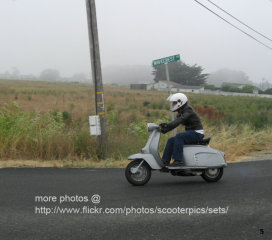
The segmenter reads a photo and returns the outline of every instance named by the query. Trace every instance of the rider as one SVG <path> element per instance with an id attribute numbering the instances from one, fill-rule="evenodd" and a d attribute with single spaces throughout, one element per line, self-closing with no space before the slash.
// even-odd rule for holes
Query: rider
<path id="1" fill-rule="evenodd" d="M 183 166 L 183 148 L 184 144 L 193 144 L 199 142 L 204 136 L 204 132 L 202 124 L 200 119 L 198 115 L 188 103 L 188 99 L 185 94 L 181 93 L 177 93 L 169 96 L 167 99 L 171 104 L 171 112 L 178 112 L 176 119 L 169 123 L 164 123 L 160 124 L 161 130 L 162 133 L 166 133 L 172 130 L 181 124 L 185 126 L 185 132 L 178 133 L 175 137 L 168 139 L 163 155 L 162 159 L 165 165 L 172 166 Z M 172 164 L 169 164 L 173 155 L 174 161 Z"/>

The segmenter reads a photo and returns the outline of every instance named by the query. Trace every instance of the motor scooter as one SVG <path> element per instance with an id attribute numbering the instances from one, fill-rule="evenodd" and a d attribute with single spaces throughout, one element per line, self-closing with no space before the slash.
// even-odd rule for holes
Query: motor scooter
<path id="1" fill-rule="evenodd" d="M 125 175 L 128 181 L 132 184 L 138 186 L 146 184 L 151 179 L 151 170 L 160 170 L 161 172 L 170 173 L 174 176 L 201 176 L 206 182 L 216 182 L 221 179 L 223 172 L 223 168 L 227 166 L 224 152 L 219 151 L 208 146 L 211 138 L 210 137 L 204 138 L 196 144 L 184 145 L 183 156 L 184 164 L 180 166 L 171 167 L 164 164 L 158 152 L 161 132 L 160 131 L 160 126 L 154 123 L 147 123 L 147 130 L 151 133 L 145 146 L 141 151 L 141 153 L 134 154 L 128 157 L 129 160 L 133 160 L 126 166 Z"/>

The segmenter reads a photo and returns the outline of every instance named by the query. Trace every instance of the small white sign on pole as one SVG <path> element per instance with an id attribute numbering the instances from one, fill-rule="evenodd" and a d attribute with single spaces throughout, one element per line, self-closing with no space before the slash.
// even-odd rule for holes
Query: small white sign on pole
<path id="1" fill-rule="evenodd" d="M 101 135 L 101 133 L 100 120 L 99 115 L 92 115 L 94 116 L 89 116 L 90 133 L 90 135 Z"/>

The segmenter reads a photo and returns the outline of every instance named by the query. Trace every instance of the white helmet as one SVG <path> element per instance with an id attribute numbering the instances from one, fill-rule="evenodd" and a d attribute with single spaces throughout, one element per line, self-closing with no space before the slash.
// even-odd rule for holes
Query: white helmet
<path id="1" fill-rule="evenodd" d="M 166 99 L 171 102 L 171 111 L 174 112 L 180 109 L 183 105 L 187 103 L 188 99 L 185 94 L 181 93 L 174 93 L 176 94 L 172 94 Z"/>

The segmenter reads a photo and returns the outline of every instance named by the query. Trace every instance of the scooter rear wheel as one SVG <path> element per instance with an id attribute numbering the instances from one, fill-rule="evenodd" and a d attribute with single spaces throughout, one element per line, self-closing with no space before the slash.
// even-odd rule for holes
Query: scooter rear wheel
<path id="1" fill-rule="evenodd" d="M 211 168 L 204 170 L 204 171 L 201 176 L 202 176 L 203 179 L 208 182 L 216 182 L 221 179 L 221 178 L 223 174 L 223 168 Z"/>
<path id="2" fill-rule="evenodd" d="M 142 159 L 138 159 L 129 163 L 127 167 L 126 168 L 125 175 L 127 180 L 132 184 L 136 186 L 141 186 L 146 184 L 150 179 L 151 175 L 151 171 L 150 166 L 144 161 L 141 165 Z M 141 164 L 136 173 L 133 173 L 133 170 L 137 168 L 140 164 Z"/>

